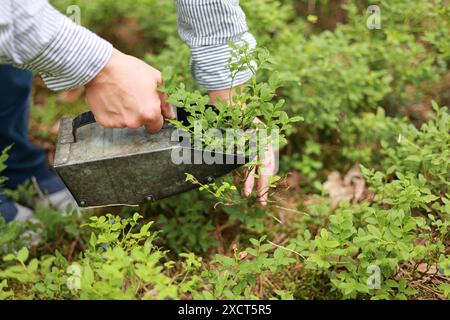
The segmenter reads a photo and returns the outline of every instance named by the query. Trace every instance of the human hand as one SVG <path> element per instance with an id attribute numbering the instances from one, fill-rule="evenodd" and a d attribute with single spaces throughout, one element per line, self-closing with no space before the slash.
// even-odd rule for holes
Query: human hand
<path id="1" fill-rule="evenodd" d="M 263 159 L 256 158 L 257 161 L 261 159 L 261 163 L 250 171 L 250 173 L 245 175 L 245 180 L 243 186 L 244 195 L 247 199 L 249 197 L 256 186 L 256 196 L 259 203 L 263 207 L 267 206 L 268 200 L 268 195 L 270 187 L 269 179 L 276 174 L 276 166 L 275 155 L 272 144 L 268 144 L 264 153 Z"/>
<path id="2" fill-rule="evenodd" d="M 98 123 L 107 128 L 138 128 L 144 126 L 150 132 L 157 132 L 161 130 L 164 124 L 164 118 L 174 119 L 175 115 L 166 101 L 166 95 L 157 91 L 158 85 L 162 84 L 161 73 L 156 69 L 150 66 L 144 62 L 134 57 L 124 54 L 114 48 L 112 55 L 109 61 L 102 71 L 92 80 L 86 86 L 86 99 Z"/>

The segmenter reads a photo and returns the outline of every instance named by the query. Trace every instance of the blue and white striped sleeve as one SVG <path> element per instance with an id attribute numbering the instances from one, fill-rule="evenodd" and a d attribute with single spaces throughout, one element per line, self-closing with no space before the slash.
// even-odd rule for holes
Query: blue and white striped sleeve
<path id="1" fill-rule="evenodd" d="M 188 45 L 191 51 L 191 67 L 193 75 L 197 82 L 207 90 L 220 90 L 240 85 L 246 82 L 251 78 L 252 74 L 250 70 L 242 71 L 238 73 L 233 82 L 231 78 L 231 73 L 228 64 L 229 59 L 235 60 L 230 53 L 231 49 L 227 42 L 230 40 L 240 46 L 247 42 L 251 48 L 256 48 L 256 40 L 248 31 L 248 27 L 246 21 L 246 17 L 239 4 L 239 0 L 176 0 L 178 28 L 180 36 Z"/>
<path id="2" fill-rule="evenodd" d="M 47 0 L 0 0 L 0 63 L 11 64 L 20 68 L 29 69 L 40 73 L 47 86 L 53 90 L 66 90 L 86 84 L 100 72 L 109 60 L 112 53 L 112 45 L 88 30 L 76 24 L 52 7 Z"/>

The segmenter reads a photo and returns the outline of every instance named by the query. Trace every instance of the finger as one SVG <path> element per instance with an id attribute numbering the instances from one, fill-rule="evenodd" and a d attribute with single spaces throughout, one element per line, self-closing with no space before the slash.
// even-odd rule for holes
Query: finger
<path id="1" fill-rule="evenodd" d="M 176 118 L 172 108 L 167 101 L 167 94 L 162 92 L 158 92 L 160 98 L 161 104 L 161 112 L 164 118 L 167 119 L 174 119 Z"/>
<path id="2" fill-rule="evenodd" d="M 270 177 L 275 175 L 276 170 L 275 163 L 275 156 L 272 145 L 269 145 L 267 150 L 265 154 L 265 158 L 262 163 L 260 167 L 260 177 L 256 183 L 257 195 L 259 203 L 263 206 L 266 206 L 268 201 L 268 196 L 270 188 Z"/>
<path id="3" fill-rule="evenodd" d="M 111 121 L 105 122 L 97 121 L 97 123 L 101 125 L 103 128 L 120 129 L 127 128 L 128 126 L 120 121 L 120 120 L 116 121 Z"/>
<path id="4" fill-rule="evenodd" d="M 277 160 L 276 160 L 278 156 L 273 149 L 273 147 L 271 144 L 269 147 L 268 153 L 269 151 L 270 163 L 268 169 L 267 167 L 267 172 L 266 174 L 273 176 L 277 175 L 279 170 L 277 163 Z"/>
<path id="5" fill-rule="evenodd" d="M 158 91 L 159 99 L 160 97 L 161 108 L 161 112 L 164 118 L 167 119 L 174 119 L 176 118 L 174 113 L 172 109 L 167 101 L 167 93 Z M 162 86 L 163 86 L 164 83 L 162 79 L 162 74 L 160 73 L 158 78 L 157 83 L 158 88 Z"/>
<path id="6" fill-rule="evenodd" d="M 160 131 L 163 127 L 164 123 L 164 119 L 162 115 L 160 114 L 159 116 L 155 117 L 155 119 L 154 120 L 147 123 L 145 125 L 146 130 L 150 132 L 151 133 L 156 133 Z"/>
<path id="7" fill-rule="evenodd" d="M 244 190 L 244 196 L 248 198 L 252 192 L 255 182 L 255 168 L 253 168 L 245 179 L 243 188 Z"/>

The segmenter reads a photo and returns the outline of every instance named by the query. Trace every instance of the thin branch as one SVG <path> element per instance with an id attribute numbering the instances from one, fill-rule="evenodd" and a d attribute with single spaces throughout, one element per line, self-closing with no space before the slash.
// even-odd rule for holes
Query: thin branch
<path id="1" fill-rule="evenodd" d="M 293 253 L 297 255 L 303 259 L 306 260 L 306 258 L 304 256 L 297 252 L 293 250 L 280 245 L 274 243 L 270 241 L 267 241 L 271 244 L 276 247 Z"/>

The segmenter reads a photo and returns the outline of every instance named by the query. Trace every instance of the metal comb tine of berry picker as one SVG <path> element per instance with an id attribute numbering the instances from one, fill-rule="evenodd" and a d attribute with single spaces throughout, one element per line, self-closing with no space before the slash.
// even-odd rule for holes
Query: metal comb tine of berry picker
<path id="1" fill-rule="evenodd" d="M 146 202 L 164 198 L 194 189 L 196 186 L 186 180 L 186 173 L 192 174 L 201 184 L 209 183 L 241 166 L 250 160 L 243 155 L 233 154 L 219 154 L 206 150 L 193 148 L 190 143 L 183 140 L 179 130 L 167 122 L 159 133 L 149 133 L 144 128 L 134 129 L 108 129 L 97 124 L 92 113 L 88 112 L 76 117 L 65 117 L 61 121 L 55 156 L 54 168 L 69 189 L 79 206 L 83 208 L 123 205 L 138 205 Z M 199 163 L 195 159 L 224 159 L 221 163 L 206 164 L 203 160 Z M 178 109 L 176 118 L 180 121 L 186 121 L 186 116 L 184 110 Z M 182 160 L 176 155 L 183 155 Z"/>

